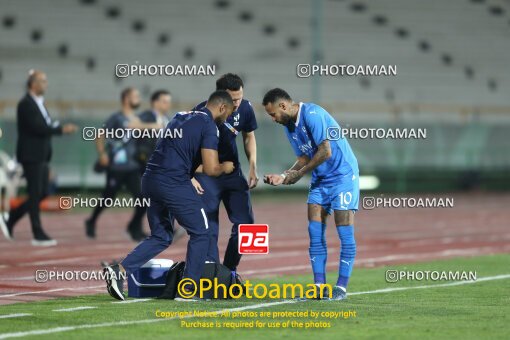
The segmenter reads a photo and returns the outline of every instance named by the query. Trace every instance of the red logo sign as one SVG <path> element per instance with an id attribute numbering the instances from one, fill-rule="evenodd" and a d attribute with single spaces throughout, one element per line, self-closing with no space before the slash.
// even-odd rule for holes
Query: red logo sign
<path id="1" fill-rule="evenodd" d="M 239 254 L 268 254 L 269 250 L 269 226 L 266 224 L 240 224 L 238 230 L 239 234 L 238 249 Z"/>

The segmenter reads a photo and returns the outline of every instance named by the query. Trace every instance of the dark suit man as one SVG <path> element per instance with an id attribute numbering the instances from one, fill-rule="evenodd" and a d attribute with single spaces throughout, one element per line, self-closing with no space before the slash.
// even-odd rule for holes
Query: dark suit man
<path id="1" fill-rule="evenodd" d="M 71 134 L 77 130 L 77 126 L 73 124 L 61 124 L 50 117 L 48 111 L 44 105 L 44 97 L 48 84 L 46 74 L 41 71 L 31 71 L 27 83 L 28 92 L 20 101 L 17 108 L 17 128 L 18 132 L 17 149 L 17 159 L 22 165 L 27 182 L 28 199 L 20 206 L 10 212 L 8 222 L 0 220 L 0 228 L 8 239 L 12 238 L 13 229 L 18 220 L 27 212 L 29 213 L 33 235 L 32 246 L 51 246 L 56 245 L 57 241 L 49 237 L 44 231 L 41 224 L 39 206 L 41 200 L 47 196 L 49 173 L 48 165 L 52 155 L 51 140 L 52 135 Z"/>

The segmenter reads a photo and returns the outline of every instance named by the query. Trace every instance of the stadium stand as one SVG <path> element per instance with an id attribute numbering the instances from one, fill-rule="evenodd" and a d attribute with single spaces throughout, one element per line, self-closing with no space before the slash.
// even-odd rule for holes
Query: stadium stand
<path id="1" fill-rule="evenodd" d="M 83 126 L 98 126 L 107 114 L 115 110 L 120 89 L 129 85 L 137 86 L 146 97 L 154 89 L 167 88 L 173 91 L 176 109 L 189 108 L 214 87 L 215 77 L 135 77 L 120 79 L 114 76 L 115 64 L 217 64 L 216 73 L 235 72 L 245 78 L 247 98 L 258 104 L 264 92 L 274 86 L 286 87 L 297 99 L 317 101 L 337 115 L 342 123 L 354 126 L 405 126 L 411 124 L 428 127 L 431 138 L 418 146 L 400 141 L 386 141 L 382 152 L 378 143 L 353 142 L 370 170 L 394 168 L 403 163 L 418 167 L 471 168 L 510 166 L 508 155 L 485 153 L 497 141 L 505 140 L 508 121 L 508 87 L 510 75 L 506 62 L 510 56 L 509 39 L 510 29 L 503 4 L 497 5 L 465 0 L 439 1 L 402 0 L 358 1 L 304 1 L 192 0 L 170 4 L 164 0 L 154 0 L 150 2 L 102 0 L 54 0 L 24 1 L 2 0 L 0 35 L 0 114 L 5 123 L 1 148 L 12 154 L 14 150 L 14 117 L 15 105 L 23 90 L 25 76 L 29 68 L 41 68 L 49 74 L 50 86 L 47 98 L 54 116 L 79 122 Z M 55 145 L 56 149 L 74 147 L 82 151 L 53 161 L 63 183 L 82 185 L 100 183 L 101 179 L 91 173 L 90 165 L 95 157 L 93 146 L 88 147 L 77 137 Z M 398 77 L 295 77 L 297 63 L 316 64 L 365 64 L 398 65 Z M 276 127 L 264 120 L 260 106 L 256 106 L 259 112 L 260 152 L 266 152 L 261 167 L 268 172 L 290 162 L 264 140 L 279 141 Z M 449 123 L 440 127 L 433 124 L 439 121 Z M 204 17 L 202 7 L 212 10 Z M 318 10 L 323 20 L 314 19 Z M 55 11 L 43 11 L 51 4 Z M 285 22 L 279 18 L 284 11 Z"/>

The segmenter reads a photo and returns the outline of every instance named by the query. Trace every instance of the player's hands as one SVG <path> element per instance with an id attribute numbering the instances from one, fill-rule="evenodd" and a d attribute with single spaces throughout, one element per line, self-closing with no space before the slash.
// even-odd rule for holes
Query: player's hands
<path id="1" fill-rule="evenodd" d="M 73 133 L 77 131 L 78 127 L 77 125 L 71 123 L 67 123 L 62 126 L 62 133 L 65 134 L 69 134 Z"/>
<path id="2" fill-rule="evenodd" d="M 277 174 L 267 174 L 265 175 L 264 176 L 264 183 L 269 184 L 274 186 L 278 186 L 284 183 L 284 179 L 281 175 Z"/>
<path id="3" fill-rule="evenodd" d="M 109 158 L 107 154 L 108 153 L 103 152 L 99 157 L 99 164 L 104 167 L 107 167 L 109 164 Z"/>
<path id="4" fill-rule="evenodd" d="M 285 172 L 286 176 L 286 177 L 283 182 L 283 184 L 288 185 L 294 184 L 300 180 L 303 175 L 298 171 L 296 170 L 290 170 Z"/>
<path id="5" fill-rule="evenodd" d="M 232 173 L 234 170 L 234 163 L 230 161 L 228 161 L 221 163 L 221 164 L 223 171 L 223 173 L 228 174 Z"/>
<path id="6" fill-rule="evenodd" d="M 204 192 L 204 190 L 199 182 L 193 177 L 191 180 L 193 186 L 199 195 L 202 195 Z"/>
<path id="7" fill-rule="evenodd" d="M 259 177 L 256 170 L 256 167 L 250 167 L 249 179 L 248 184 L 249 184 L 249 188 L 252 189 L 256 187 L 258 183 L 259 179 Z"/>

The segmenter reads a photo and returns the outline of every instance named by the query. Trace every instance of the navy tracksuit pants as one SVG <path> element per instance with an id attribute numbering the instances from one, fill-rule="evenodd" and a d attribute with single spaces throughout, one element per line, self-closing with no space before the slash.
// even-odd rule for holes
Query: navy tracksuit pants
<path id="1" fill-rule="evenodd" d="M 210 239 L 207 256 L 207 261 L 219 263 L 218 238 L 219 228 L 219 209 L 220 203 L 222 200 L 231 223 L 233 223 L 228 244 L 225 253 L 223 264 L 233 271 L 235 271 L 241 259 L 241 256 L 238 251 L 238 228 L 239 224 L 253 224 L 254 220 L 250 196 L 249 186 L 241 171 L 238 170 L 228 175 L 223 175 L 215 178 L 199 173 L 195 174 L 195 177 L 199 182 L 204 190 L 204 192 L 201 196 L 204 207 L 207 214 L 209 225 L 209 235 Z"/>
<path id="2" fill-rule="evenodd" d="M 209 237 L 209 227 L 202 201 L 189 180 L 183 183 L 168 183 L 163 177 L 146 172 L 142 178 L 142 193 L 144 197 L 150 199 L 150 205 L 146 212 L 151 231 L 151 235 L 139 244 L 121 263 L 129 275 L 137 270 L 148 261 L 166 249 L 172 242 L 173 237 L 172 218 L 176 219 L 181 226 L 185 228 L 190 237 L 187 247 L 186 264 L 183 277 L 192 279 L 198 284 L 202 274 L 210 242 Z"/>

